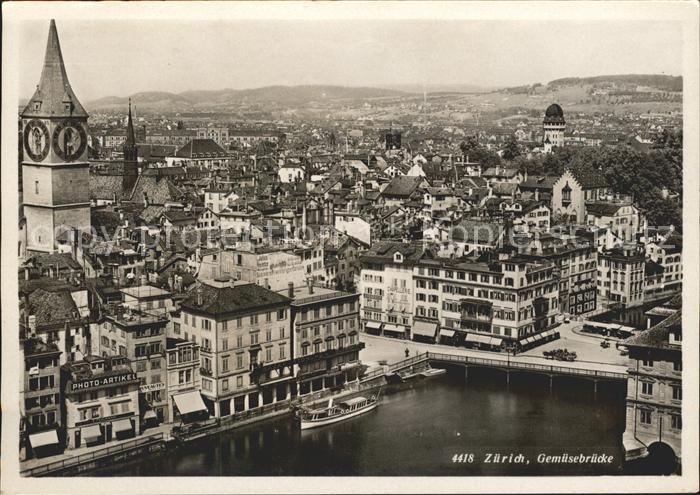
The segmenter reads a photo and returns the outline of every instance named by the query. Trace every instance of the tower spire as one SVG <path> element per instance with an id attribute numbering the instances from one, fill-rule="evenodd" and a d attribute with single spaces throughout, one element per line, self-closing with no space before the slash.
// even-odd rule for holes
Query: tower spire
<path id="1" fill-rule="evenodd" d="M 72 89 L 68 79 L 63 59 L 55 21 L 51 21 L 42 71 L 39 83 L 33 96 L 22 113 L 23 116 L 61 116 L 84 117 L 88 116 Z"/>
<path id="2" fill-rule="evenodd" d="M 128 117 L 127 130 L 126 143 L 124 144 L 131 146 L 135 145 L 136 143 L 134 130 L 132 116 L 131 102 L 131 98 L 129 98 Z"/>

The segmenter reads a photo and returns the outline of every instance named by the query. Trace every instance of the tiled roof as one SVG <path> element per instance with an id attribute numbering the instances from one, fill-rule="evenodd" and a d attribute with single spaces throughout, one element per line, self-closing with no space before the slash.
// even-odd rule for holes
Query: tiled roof
<path id="1" fill-rule="evenodd" d="M 482 175 L 486 177 L 498 177 L 511 178 L 518 174 L 518 170 L 514 168 L 496 167 L 491 167 L 486 170 Z"/>
<path id="2" fill-rule="evenodd" d="M 68 321 L 72 321 L 78 318 L 78 311 L 69 291 L 47 291 L 43 289 L 37 289 L 28 296 L 28 306 L 26 309 L 28 315 L 35 315 L 37 320 L 37 326 L 62 324 Z"/>
<path id="3" fill-rule="evenodd" d="M 37 254 L 26 260 L 25 265 L 31 265 L 37 268 L 48 268 L 51 264 L 55 270 L 74 270 L 81 271 L 82 267 L 72 258 L 70 254 L 64 253 L 60 254 Z"/>
<path id="4" fill-rule="evenodd" d="M 193 139 L 177 151 L 176 156 L 184 158 L 201 158 L 225 156 L 228 153 L 212 139 Z"/>
<path id="5" fill-rule="evenodd" d="M 587 202 L 585 206 L 588 213 L 596 216 L 613 216 L 621 207 L 625 206 L 629 206 L 629 204 L 616 203 L 602 202 Z"/>
<path id="6" fill-rule="evenodd" d="M 679 345 L 669 343 L 669 334 L 673 331 L 680 330 L 682 325 L 682 311 L 679 310 L 653 327 L 638 334 L 624 341 L 624 344 L 630 347 L 642 347 L 660 349 L 679 349 Z"/>
<path id="7" fill-rule="evenodd" d="M 182 192 L 167 178 L 144 176 L 143 175 L 138 177 L 137 181 L 131 194 L 130 202 L 144 203 L 144 198 L 147 198 L 149 205 L 160 205 L 177 200 L 182 196 Z"/>
<path id="8" fill-rule="evenodd" d="M 461 242 L 483 244 L 495 244 L 500 237 L 504 228 L 500 225 L 490 223 L 471 220 L 462 220 L 452 231 L 452 237 L 454 241 Z"/>
<path id="9" fill-rule="evenodd" d="M 381 194 L 384 196 L 391 196 L 408 197 L 417 189 L 424 180 L 422 177 L 399 176 L 392 179 Z"/>
<path id="10" fill-rule="evenodd" d="M 258 308 L 288 304 L 291 299 L 278 293 L 252 283 L 243 283 L 230 287 L 215 287 L 205 284 L 192 291 L 191 295 L 182 303 L 182 309 L 190 310 L 215 316 L 233 313 L 243 313 Z M 197 302 L 201 294 L 201 305 Z"/>
<path id="11" fill-rule="evenodd" d="M 112 175 L 90 174 L 89 179 L 90 199 L 99 200 L 115 200 L 119 201 L 128 195 L 130 191 L 123 192 L 123 181 L 121 175 Z"/>
<path id="12" fill-rule="evenodd" d="M 569 167 L 568 169 L 584 189 L 601 188 L 609 187 L 609 185 L 603 174 L 599 171 L 588 165 L 582 165 L 574 167 Z"/>
<path id="13" fill-rule="evenodd" d="M 560 178 L 555 176 L 529 176 L 528 179 L 520 183 L 521 189 L 526 190 L 533 190 L 537 189 L 542 190 L 552 190 L 554 183 Z"/>
<path id="14" fill-rule="evenodd" d="M 513 195 L 518 189 L 518 184 L 509 182 L 500 182 L 492 184 L 492 188 L 494 194 L 500 194 Z"/>

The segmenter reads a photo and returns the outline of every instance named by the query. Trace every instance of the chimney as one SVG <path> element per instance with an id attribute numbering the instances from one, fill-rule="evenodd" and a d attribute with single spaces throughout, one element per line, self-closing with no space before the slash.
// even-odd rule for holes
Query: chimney
<path id="1" fill-rule="evenodd" d="M 201 287 L 198 287 L 197 290 L 197 305 L 200 306 L 203 304 L 203 298 L 202 291 Z"/>
<path id="2" fill-rule="evenodd" d="M 288 297 L 290 298 L 294 298 L 294 284 L 293 282 L 289 282 L 288 287 Z"/>
<path id="3" fill-rule="evenodd" d="M 309 293 L 309 294 L 313 294 L 314 292 L 313 278 L 308 278 L 307 281 L 307 285 Z"/>

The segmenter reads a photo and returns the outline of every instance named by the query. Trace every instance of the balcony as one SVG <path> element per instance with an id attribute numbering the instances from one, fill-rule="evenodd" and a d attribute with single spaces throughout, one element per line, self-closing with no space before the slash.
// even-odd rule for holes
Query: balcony
<path id="1" fill-rule="evenodd" d="M 332 349 L 295 358 L 293 362 L 296 364 L 303 364 L 324 359 L 328 359 L 339 355 L 364 349 L 366 343 L 362 342 L 358 342 L 358 343 L 340 348 Z"/>

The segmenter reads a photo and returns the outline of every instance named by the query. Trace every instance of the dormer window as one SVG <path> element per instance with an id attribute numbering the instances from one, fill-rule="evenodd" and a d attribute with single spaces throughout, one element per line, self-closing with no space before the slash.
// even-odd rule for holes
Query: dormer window
<path id="1" fill-rule="evenodd" d="M 400 252 L 396 252 L 394 255 L 394 259 L 393 257 L 394 262 L 398 263 L 402 263 L 403 261 L 403 256 Z"/>
<path id="2" fill-rule="evenodd" d="M 564 206 L 568 206 L 571 202 L 571 192 L 572 190 L 567 182 L 565 186 L 562 190 L 562 205 Z"/>
<path id="3" fill-rule="evenodd" d="M 35 111 L 39 111 L 41 108 L 41 102 L 39 101 L 35 101 L 33 106 Z"/>

